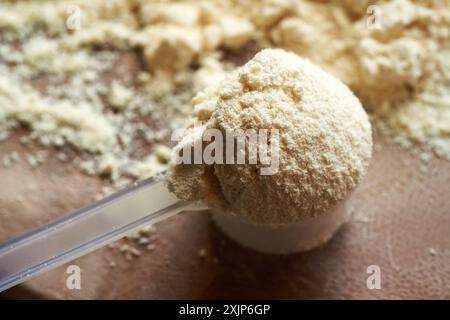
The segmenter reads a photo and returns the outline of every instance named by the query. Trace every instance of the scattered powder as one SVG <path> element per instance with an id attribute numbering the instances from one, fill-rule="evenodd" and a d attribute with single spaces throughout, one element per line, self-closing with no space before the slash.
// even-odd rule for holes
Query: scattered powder
<path id="1" fill-rule="evenodd" d="M 298 1 L 295 9 L 270 30 L 270 46 L 279 46 L 310 58 L 343 81 L 355 92 L 370 115 L 373 123 L 382 129 L 386 135 L 394 137 L 394 141 L 407 148 L 418 145 L 450 160 L 450 85 L 448 81 L 450 75 L 450 2 L 446 0 L 442 1 L 401 0 L 393 1 L 353 1 L 334 1 L 330 4 Z M 367 28 L 369 16 L 365 12 L 369 4 L 378 5 L 380 29 Z"/>
<path id="2" fill-rule="evenodd" d="M 0 118 L 6 121 L 13 119 L 21 123 L 29 126 L 34 132 L 42 144 L 46 145 L 51 144 L 58 145 L 62 145 L 65 140 L 71 143 L 82 150 L 93 151 L 101 151 L 109 148 L 114 141 L 114 128 L 100 116 L 89 106 L 82 104 L 75 106 L 65 101 L 58 102 L 46 100 L 23 84 L 19 84 L 9 77 L 4 77 L 0 75 Z M 23 94 L 23 90 L 30 90 L 30 94 Z"/>
<path id="3" fill-rule="evenodd" d="M 68 155 L 62 152 L 58 152 L 57 155 L 56 154 L 58 160 L 62 162 L 65 162 L 69 160 L 69 159 Z"/>
<path id="4" fill-rule="evenodd" d="M 141 256 L 141 251 L 140 251 L 134 247 L 127 244 L 122 244 L 119 248 L 119 252 L 120 252 L 124 255 L 125 259 L 129 261 L 133 259 L 133 257 L 137 257 L 136 258 Z"/>
<path id="5" fill-rule="evenodd" d="M 387 124 L 386 133 L 393 135 L 400 144 L 407 145 L 410 141 L 418 143 L 439 155 L 450 159 L 450 84 L 448 80 L 450 76 L 450 1 L 410 1 L 402 0 L 379 4 L 381 12 L 381 30 L 369 30 L 362 21 L 355 24 L 360 33 L 356 47 L 358 79 L 354 82 L 349 84 L 375 119 Z"/>
<path id="6" fill-rule="evenodd" d="M 0 131 L 0 142 L 3 141 L 4 141 L 9 137 L 9 133 L 5 131 Z"/>
<path id="7" fill-rule="evenodd" d="M 120 65 L 121 52 L 134 51 L 138 61 L 141 47 L 137 40 L 146 27 L 136 30 L 137 20 L 128 1 L 115 1 L 111 2 L 93 1 L 88 4 L 82 1 L 66 1 L 56 3 L 52 1 L 29 1 L 0 4 L 1 15 L 11 17 L 0 24 L 0 108 L 1 140 L 7 139 L 11 131 L 20 126 L 28 128 L 31 134 L 19 138 L 22 144 L 35 140 L 45 147 L 60 147 L 68 145 L 80 152 L 83 160 L 77 163 L 82 171 L 92 175 L 96 174 L 112 180 L 114 190 L 123 187 L 136 179 L 143 179 L 164 170 L 168 163 L 161 154 L 141 154 L 142 144 L 153 143 L 166 139 L 172 131 L 171 121 L 181 117 L 184 108 L 193 94 L 185 83 L 193 76 L 163 76 L 159 73 L 146 73 L 146 83 L 135 84 L 131 76 Z M 69 17 L 68 8 L 74 5 L 82 12 L 81 29 L 69 31 L 66 26 Z M 30 166 L 36 167 L 46 160 L 33 154 L 24 156 Z M 109 85 L 108 73 L 116 64 L 117 74 Z M 62 163 L 69 160 L 66 154 L 58 152 L 57 157 Z M 176 86 L 186 86 L 187 90 L 181 90 Z M 144 136 L 145 142 L 135 142 Z M 165 91 L 151 89 L 166 87 Z M 3 163 L 11 165 L 10 158 Z"/>
<path id="8" fill-rule="evenodd" d="M 428 251 L 431 256 L 436 256 L 437 254 L 437 250 L 433 248 L 429 248 L 429 250 Z"/>
<path id="9" fill-rule="evenodd" d="M 112 107 L 113 107 L 120 110 L 126 108 L 133 97 L 133 91 L 129 89 L 117 82 L 113 82 L 109 98 L 109 101 Z"/>
<path id="10" fill-rule="evenodd" d="M 145 237 L 141 238 L 138 240 L 138 244 L 141 245 L 145 245 L 149 243 L 150 241 L 150 239 L 148 238 L 143 238 Z"/>
<path id="11" fill-rule="evenodd" d="M 28 155 L 26 159 L 29 165 L 34 168 L 35 166 L 36 168 L 39 164 L 39 163 L 36 158 L 32 155 Z"/>
<path id="12" fill-rule="evenodd" d="M 122 254 L 126 261 L 130 261 L 143 255 L 146 251 L 150 252 L 155 250 L 156 246 L 157 238 L 156 230 L 153 225 L 149 225 L 137 231 L 135 231 L 125 237 L 125 238 L 113 243 L 109 244 L 108 247 L 116 250 Z M 110 266 L 113 268 L 116 266 L 114 262 L 114 266 Z"/>
<path id="13" fill-rule="evenodd" d="M 220 82 L 232 68 L 222 61 L 223 50 L 240 50 L 251 40 L 261 47 L 281 47 L 307 57 L 340 79 L 355 92 L 370 115 L 373 122 L 402 145 L 409 148 L 418 143 L 426 150 L 450 158 L 450 109 L 449 105 L 450 1 L 355 1 L 245 0 L 234 3 L 219 1 L 182 1 L 150 2 L 142 0 L 89 1 L 67 0 L 63 1 L 8 1 L 1 4 L 0 41 L 0 140 L 5 140 L 19 124 L 30 128 L 30 136 L 21 137 L 24 144 L 33 139 L 45 146 L 70 145 L 81 152 L 90 154 L 94 160 L 80 166 L 83 171 L 107 177 L 115 182 L 130 175 L 133 179 L 141 179 L 167 167 L 151 155 L 135 157 L 136 150 L 142 147 L 134 141 L 143 135 L 149 143 L 165 140 L 174 128 L 181 125 L 190 108 L 188 102 L 195 92 Z M 104 74 L 116 64 L 122 52 L 136 52 L 145 64 L 137 76 L 118 74 L 111 83 L 104 81 Z M 381 29 L 368 29 L 366 8 L 371 4 L 379 5 Z M 80 28 L 68 30 L 69 22 L 73 21 L 69 8 L 81 10 Z M 149 124 L 145 116 L 159 125 Z"/>
<path id="14" fill-rule="evenodd" d="M 133 247 L 130 249 L 131 254 L 132 254 L 137 257 L 141 256 L 142 252 L 141 254 L 141 251 Z"/>
<path id="15" fill-rule="evenodd" d="M 207 255 L 206 249 L 202 248 L 198 251 L 198 256 L 201 258 L 205 258 Z"/>
<path id="16" fill-rule="evenodd" d="M 254 58 L 223 81 L 217 89 L 208 89 L 193 99 L 197 122 L 207 121 L 203 126 L 190 128 L 192 133 L 175 148 L 175 153 L 187 145 L 193 148 L 197 139 L 201 139 L 202 130 L 213 128 L 221 130 L 224 135 L 237 129 L 278 129 L 280 137 L 280 159 L 279 172 L 273 175 L 261 175 L 259 171 L 260 164 L 229 165 L 225 164 L 201 165 L 182 164 L 174 166 L 170 173 L 169 188 L 179 197 L 186 200 L 201 199 L 213 206 L 221 206 L 255 223 L 276 224 L 289 223 L 320 215 L 346 197 L 354 188 L 365 174 L 371 154 L 372 143 L 371 128 L 367 115 L 358 100 L 344 84 L 305 59 L 279 49 L 266 49 L 257 54 Z"/>
<path id="17" fill-rule="evenodd" d="M 21 160 L 20 155 L 16 152 L 11 152 L 11 153 L 4 156 L 3 155 L 2 162 L 3 166 L 6 168 L 11 166 L 15 164 Z"/>

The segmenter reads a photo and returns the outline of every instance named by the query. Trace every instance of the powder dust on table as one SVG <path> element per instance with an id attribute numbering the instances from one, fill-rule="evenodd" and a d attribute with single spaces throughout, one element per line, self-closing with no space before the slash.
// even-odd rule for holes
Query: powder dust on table
<path id="1" fill-rule="evenodd" d="M 344 82 L 358 97 L 369 114 L 372 124 L 405 147 L 417 147 L 450 159 L 450 106 L 449 102 L 450 52 L 450 1 L 414 0 L 376 1 L 312 1 L 290 0 L 197 1 L 95 0 L 90 1 L 68 0 L 64 1 L 3 1 L 0 6 L 0 137 L 3 141 L 19 126 L 26 127 L 30 133 L 22 141 L 34 140 L 46 147 L 70 146 L 85 155 L 78 165 L 83 172 L 109 177 L 117 188 L 152 175 L 167 167 L 167 163 L 149 149 L 146 157 L 139 153 L 143 144 L 166 146 L 172 130 L 182 126 L 193 105 L 189 102 L 197 92 L 212 84 L 218 84 L 235 66 L 227 61 L 227 53 L 239 54 L 250 43 L 259 48 L 274 47 L 292 51 L 309 59 Z M 380 29 L 369 28 L 366 8 L 375 4 L 379 10 Z M 121 58 L 131 53 L 139 63 L 138 70 L 128 74 Z M 111 68 L 117 72 L 112 82 L 107 78 Z M 79 29 L 74 23 L 80 12 Z"/>

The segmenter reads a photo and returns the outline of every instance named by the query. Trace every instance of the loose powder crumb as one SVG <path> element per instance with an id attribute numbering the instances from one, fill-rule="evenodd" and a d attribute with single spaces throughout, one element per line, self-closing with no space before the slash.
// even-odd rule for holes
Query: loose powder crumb
<path id="1" fill-rule="evenodd" d="M 201 258 L 205 258 L 207 254 L 206 249 L 203 248 L 198 251 L 198 256 Z"/>
<path id="2" fill-rule="evenodd" d="M 436 249 L 432 248 L 431 249 L 430 247 L 428 251 L 431 256 L 436 256 L 437 254 L 437 253 Z"/>

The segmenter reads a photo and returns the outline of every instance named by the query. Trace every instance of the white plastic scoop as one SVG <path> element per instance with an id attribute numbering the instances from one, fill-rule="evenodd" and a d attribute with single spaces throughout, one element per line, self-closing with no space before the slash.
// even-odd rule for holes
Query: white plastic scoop
<path id="1" fill-rule="evenodd" d="M 85 208 L 76 211 L 58 220 L 51 222 L 17 238 L 0 245 L 0 292 L 25 281 L 32 277 L 79 257 L 107 244 L 121 238 L 135 230 L 167 218 L 187 209 L 197 210 L 205 208 L 196 203 L 181 201 L 168 191 L 163 180 L 151 178 L 101 200 Z"/>
<path id="2" fill-rule="evenodd" d="M 142 182 L 116 193 L 85 208 L 76 211 L 60 219 L 38 228 L 22 236 L 0 245 L 0 292 L 25 281 L 32 277 L 65 263 L 121 238 L 133 231 L 162 220 L 186 210 L 203 210 L 208 208 L 199 203 L 181 201 L 166 188 L 164 179 L 151 178 Z M 285 254 L 305 251 L 321 245 L 329 239 L 350 216 L 345 201 L 317 219 L 306 220 L 299 223 L 280 226 L 262 226 L 249 223 L 236 216 L 215 210 L 212 211 L 213 219 L 220 229 L 232 239 L 244 246 L 262 252 L 276 254 Z"/>

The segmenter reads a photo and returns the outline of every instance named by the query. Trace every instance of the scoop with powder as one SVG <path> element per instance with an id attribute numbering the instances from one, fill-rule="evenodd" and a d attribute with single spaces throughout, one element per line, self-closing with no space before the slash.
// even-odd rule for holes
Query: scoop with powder
<path id="1" fill-rule="evenodd" d="M 227 77 L 218 87 L 207 88 L 193 99 L 194 115 L 188 133 L 173 151 L 178 152 L 188 144 L 192 149 L 207 129 L 218 129 L 225 135 L 238 129 L 277 129 L 279 133 L 279 171 L 272 175 L 260 174 L 261 164 L 173 164 L 169 174 L 169 189 L 183 200 L 201 200 L 213 208 L 219 208 L 229 216 L 234 216 L 251 225 L 278 226 L 294 224 L 324 216 L 343 202 L 364 176 L 371 156 L 372 141 L 370 122 L 359 101 L 343 83 L 307 60 L 279 49 L 264 49 L 250 61 Z"/>

